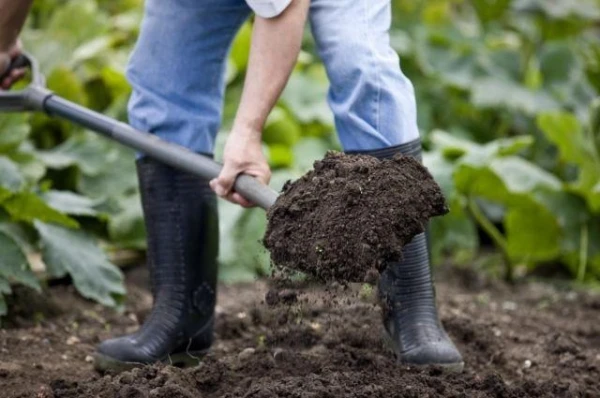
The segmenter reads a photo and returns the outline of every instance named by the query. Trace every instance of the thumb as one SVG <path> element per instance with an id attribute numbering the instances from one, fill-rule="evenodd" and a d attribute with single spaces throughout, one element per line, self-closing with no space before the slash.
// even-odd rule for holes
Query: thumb
<path id="1" fill-rule="evenodd" d="M 229 162 L 225 162 L 220 174 L 217 178 L 211 181 L 211 187 L 219 197 L 224 197 L 230 194 L 233 189 L 234 184 L 236 179 L 239 172 L 237 168 L 232 166 Z"/>

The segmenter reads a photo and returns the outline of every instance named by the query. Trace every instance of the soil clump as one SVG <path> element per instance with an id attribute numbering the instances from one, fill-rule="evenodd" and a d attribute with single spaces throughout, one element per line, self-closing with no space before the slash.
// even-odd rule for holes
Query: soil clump
<path id="1" fill-rule="evenodd" d="M 416 235 L 423 232 L 430 218 L 447 214 L 448 210 L 442 191 L 427 169 L 416 159 L 398 154 L 394 158 L 382 160 L 366 155 L 349 155 L 329 150 L 324 159 L 314 162 L 314 168 L 301 178 L 285 185 L 279 198 L 267 213 L 268 223 L 263 243 L 270 252 L 273 264 L 278 270 L 292 272 L 299 271 L 321 281 L 356 282 L 374 283 L 388 261 L 400 261 L 402 249 Z"/>

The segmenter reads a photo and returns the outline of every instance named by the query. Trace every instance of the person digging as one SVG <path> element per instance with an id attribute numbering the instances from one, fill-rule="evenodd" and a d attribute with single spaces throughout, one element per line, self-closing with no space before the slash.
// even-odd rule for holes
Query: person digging
<path id="1" fill-rule="evenodd" d="M 271 172 L 261 146 L 261 134 L 267 118 L 285 87 L 299 54 L 304 27 L 308 20 L 331 85 L 327 99 L 335 118 L 336 131 L 345 153 L 369 155 L 379 159 L 388 159 L 399 153 L 421 161 L 421 143 L 416 120 L 416 101 L 412 83 L 401 71 L 398 54 L 390 47 L 391 0 L 174 0 L 170 1 L 146 0 L 140 35 L 130 58 L 126 73 L 133 90 L 127 107 L 131 126 L 211 157 L 222 117 L 227 53 L 238 30 L 253 12 L 255 19 L 246 78 L 240 104 L 223 152 L 223 170 L 217 179 L 207 181 L 180 171 L 141 154 L 135 159 L 147 232 L 148 263 L 153 299 L 152 311 L 136 333 L 103 341 L 95 352 L 95 367 L 100 371 L 118 371 L 159 361 L 170 363 L 195 364 L 212 346 L 217 288 L 219 233 L 216 196 L 246 207 L 254 207 L 252 203 L 233 190 L 234 181 L 240 173 L 249 174 L 268 185 Z M 383 325 L 400 363 L 408 365 L 435 365 L 462 372 L 463 358 L 441 324 L 438 314 L 428 252 L 427 231 L 416 236 L 404 247 L 401 261 L 389 263 L 380 276 L 377 294 L 388 307 L 383 313 Z M 0 76 L 20 53 L 18 38 L 32 1 L 0 0 Z M 7 89 L 25 73 L 17 68 L 0 82 L 1 89 Z"/>

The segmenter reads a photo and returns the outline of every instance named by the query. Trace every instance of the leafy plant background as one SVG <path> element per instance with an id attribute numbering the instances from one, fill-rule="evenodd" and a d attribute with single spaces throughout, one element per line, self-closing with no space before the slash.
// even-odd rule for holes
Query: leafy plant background
<path id="1" fill-rule="evenodd" d="M 425 162 L 445 191 L 452 213 L 432 222 L 432 252 L 435 266 L 449 259 L 469 267 L 489 266 L 510 279 L 551 266 L 578 281 L 600 281 L 600 33 L 600 0 L 393 0 L 392 46 L 400 54 L 402 70 L 413 80 L 418 100 L 419 124 L 426 149 Z M 111 261 L 112 254 L 124 249 L 145 250 L 145 236 L 132 152 L 71 124 L 41 115 L 2 114 L 0 122 L 0 316 L 7 312 L 5 299 L 15 282 L 40 290 L 44 282 L 31 269 L 41 258 L 49 277 L 70 276 L 81 294 L 105 305 L 119 307 L 126 293 L 121 272 Z M 125 64 L 136 39 L 142 16 L 143 0 L 79 0 L 38 0 L 35 4 L 22 38 L 26 49 L 38 58 L 50 89 L 70 100 L 124 121 L 130 88 L 124 76 Z M 328 80 L 307 29 L 303 51 L 288 86 L 269 119 L 263 140 L 274 173 L 271 186 L 278 190 L 286 180 L 299 177 L 330 149 L 340 150 L 327 100 Z M 220 200 L 221 232 L 221 279 L 227 281 L 248 280 L 269 272 L 269 256 L 260 243 L 266 223 L 262 209 L 244 210 Z M 227 71 L 227 95 L 223 125 L 218 138 L 218 158 L 239 100 L 247 63 L 252 20 L 240 29 L 231 50 Z M 477 254 L 491 246 L 493 261 L 482 262 Z"/>

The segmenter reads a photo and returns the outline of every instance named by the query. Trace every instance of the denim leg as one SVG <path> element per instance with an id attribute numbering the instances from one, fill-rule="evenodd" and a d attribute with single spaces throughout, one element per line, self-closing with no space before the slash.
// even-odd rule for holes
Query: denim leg
<path id="1" fill-rule="evenodd" d="M 310 23 L 320 56 L 324 62 L 331 85 L 328 95 L 328 102 L 334 114 L 336 127 L 344 151 L 381 149 L 406 143 L 418 139 L 419 135 L 416 118 L 416 103 L 412 83 L 401 71 L 399 57 L 390 45 L 389 30 L 391 23 L 391 0 L 312 0 L 310 12 Z"/>
<path id="2" fill-rule="evenodd" d="M 212 154 L 216 135 L 220 127 L 225 84 L 224 80 L 227 55 L 232 41 L 241 25 L 250 16 L 250 10 L 244 0 L 147 0 L 139 38 L 133 51 L 126 74 L 133 90 L 128 106 L 129 120 L 133 127 L 155 134 L 165 140 L 179 144 L 199 153 Z"/>

